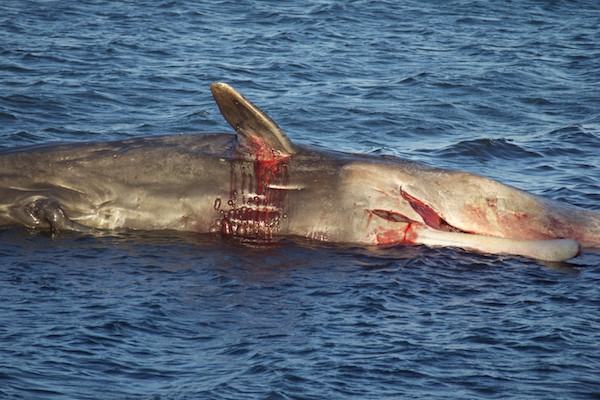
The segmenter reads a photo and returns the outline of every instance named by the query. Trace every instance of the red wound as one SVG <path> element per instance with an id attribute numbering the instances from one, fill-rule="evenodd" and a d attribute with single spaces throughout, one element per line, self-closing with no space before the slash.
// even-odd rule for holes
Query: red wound
<path id="1" fill-rule="evenodd" d="M 222 208 L 221 200 L 215 200 L 215 210 L 224 215 L 222 219 L 216 221 L 212 230 L 217 231 L 219 226 L 222 236 L 237 237 L 245 240 L 260 241 L 270 241 L 279 229 L 281 219 L 286 218 L 285 207 L 287 191 L 279 189 L 286 186 L 289 180 L 288 169 L 290 157 L 275 150 L 259 138 L 251 137 L 244 144 L 244 151 L 248 151 L 253 160 L 249 166 L 247 161 L 231 164 L 230 193 L 226 208 Z"/>
<path id="2" fill-rule="evenodd" d="M 404 199 L 407 200 L 415 212 L 417 212 L 422 218 L 426 225 L 438 230 L 451 232 L 460 230 L 450 225 L 441 217 L 428 205 L 420 200 L 409 194 L 401 190 L 401 194 Z"/>

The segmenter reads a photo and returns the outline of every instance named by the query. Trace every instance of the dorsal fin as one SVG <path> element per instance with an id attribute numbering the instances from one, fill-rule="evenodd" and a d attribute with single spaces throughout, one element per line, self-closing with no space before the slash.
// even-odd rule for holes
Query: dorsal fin
<path id="1" fill-rule="evenodd" d="M 240 138 L 246 139 L 258 139 L 262 141 L 271 148 L 280 152 L 287 156 L 294 154 L 296 151 L 292 143 L 285 134 L 271 118 L 229 85 L 224 83 L 216 82 L 211 85 L 211 91 L 216 102 L 224 118 L 235 130 Z"/>

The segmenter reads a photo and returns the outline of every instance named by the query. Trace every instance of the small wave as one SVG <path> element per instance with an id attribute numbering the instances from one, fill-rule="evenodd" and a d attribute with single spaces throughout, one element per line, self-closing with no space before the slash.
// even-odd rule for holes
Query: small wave
<path id="1" fill-rule="evenodd" d="M 416 74 L 405 77 L 400 79 L 398 83 L 405 84 L 413 84 L 417 83 L 425 79 L 430 75 L 426 72 L 421 72 Z"/>
<path id="2" fill-rule="evenodd" d="M 509 139 L 478 139 L 472 140 L 462 141 L 437 151 L 437 155 L 445 158 L 466 157 L 479 159 L 483 158 L 487 159 L 492 158 L 508 160 L 527 158 L 539 158 L 543 156 L 538 153 L 527 149 L 515 143 Z"/>
<path id="3" fill-rule="evenodd" d="M 578 124 L 574 124 L 558 128 L 553 130 L 548 133 L 548 135 L 553 136 L 557 136 L 562 139 L 569 140 L 581 140 L 582 136 L 594 140 L 600 140 L 600 137 L 596 136 L 594 133 L 586 131 L 583 126 Z"/>
<path id="4" fill-rule="evenodd" d="M 544 157 L 551 157 L 555 160 L 575 156 L 585 158 L 589 160 L 595 160 L 597 155 L 597 150 L 600 145 L 600 136 L 596 133 L 577 124 L 558 128 L 539 135 L 530 140 L 530 144 L 537 149 Z"/>
<path id="5" fill-rule="evenodd" d="M 23 73 L 30 73 L 35 71 L 33 69 L 29 69 L 21 66 L 11 64 L 9 65 L 0 65 L 0 71 L 2 71 L 10 73 L 18 73 L 16 74 Z"/>
<path id="6" fill-rule="evenodd" d="M 43 137 L 27 131 L 20 131 L 16 133 L 11 135 L 8 141 L 11 145 L 11 146 L 18 145 L 38 143 L 43 139 Z"/>
<path id="7" fill-rule="evenodd" d="M 6 112 L 4 112 L 0 111 L 0 120 L 17 120 L 18 118 L 13 114 Z"/>
<path id="8" fill-rule="evenodd" d="M 527 105 L 542 106 L 549 106 L 554 104 L 553 102 L 547 99 L 540 97 L 523 97 L 519 100 L 523 103 Z"/>

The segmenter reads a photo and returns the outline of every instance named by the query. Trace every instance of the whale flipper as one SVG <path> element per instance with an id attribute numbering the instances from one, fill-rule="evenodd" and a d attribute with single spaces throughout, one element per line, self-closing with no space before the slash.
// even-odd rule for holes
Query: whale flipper
<path id="1" fill-rule="evenodd" d="M 48 227 L 54 232 L 64 231 L 87 232 L 97 232 L 97 229 L 92 228 L 78 223 L 69 219 L 58 201 L 50 199 L 38 199 L 29 203 L 25 207 L 25 212 L 35 226 Z"/>
<path id="2" fill-rule="evenodd" d="M 284 156 L 289 156 L 297 152 L 287 136 L 271 118 L 230 86 L 224 83 L 216 82 L 211 85 L 211 91 L 216 102 L 224 118 L 235 130 L 240 138 L 247 140 L 257 140 L 263 142 L 271 149 L 280 152 Z"/>

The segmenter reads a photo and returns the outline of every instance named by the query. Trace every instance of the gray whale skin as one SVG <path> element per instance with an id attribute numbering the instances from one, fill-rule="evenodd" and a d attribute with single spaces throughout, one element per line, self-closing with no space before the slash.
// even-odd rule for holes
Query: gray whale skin
<path id="1" fill-rule="evenodd" d="M 5 149 L 0 152 L 0 226 L 21 225 L 33 229 L 67 230 L 93 233 L 124 229 L 194 231 L 214 234 L 247 242 L 265 243 L 290 235 L 323 241 L 369 245 L 408 245 L 451 246 L 484 253 L 517 255 L 548 261 L 563 261 L 577 256 L 582 248 L 600 248 L 600 213 L 545 199 L 476 174 L 436 168 L 392 157 L 380 157 L 319 150 L 293 144 L 272 119 L 226 83 L 213 83 L 211 91 L 225 119 L 237 134 L 173 135 L 97 143 L 60 144 Z"/>

